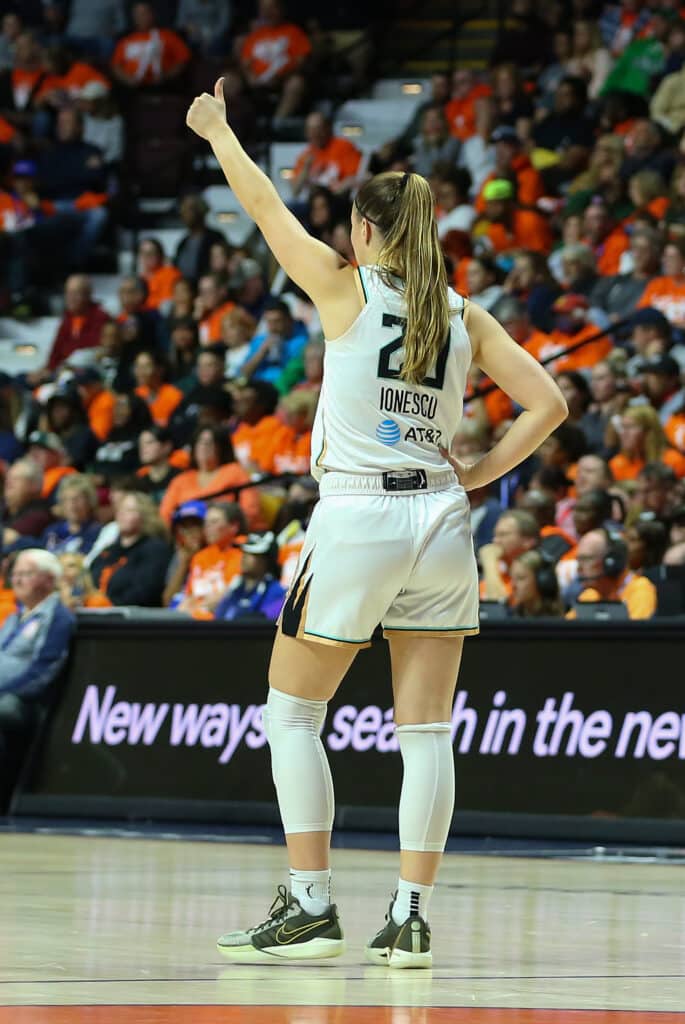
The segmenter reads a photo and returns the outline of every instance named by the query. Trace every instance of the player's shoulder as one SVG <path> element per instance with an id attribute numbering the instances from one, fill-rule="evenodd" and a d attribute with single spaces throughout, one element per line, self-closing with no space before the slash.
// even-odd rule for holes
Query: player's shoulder
<path id="1" fill-rule="evenodd" d="M 459 319 L 463 319 L 466 301 L 464 296 L 459 293 L 452 288 L 448 286 L 448 299 L 451 319 L 458 315 Z"/>

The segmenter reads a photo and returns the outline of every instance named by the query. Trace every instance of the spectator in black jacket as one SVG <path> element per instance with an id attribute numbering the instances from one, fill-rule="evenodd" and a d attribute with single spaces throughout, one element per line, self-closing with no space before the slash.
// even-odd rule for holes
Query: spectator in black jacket
<path id="1" fill-rule="evenodd" d="M 123 277 L 120 281 L 118 291 L 121 310 L 116 320 L 121 324 L 123 344 L 119 362 L 119 374 L 129 374 L 133 384 L 132 365 L 139 352 L 159 349 L 162 330 L 162 320 L 157 310 L 146 308 L 149 291 L 144 278 L 131 275 Z"/>
<path id="2" fill-rule="evenodd" d="M 158 506 L 170 481 L 181 472 L 179 468 L 171 464 L 169 460 L 173 449 L 173 435 L 167 427 L 162 427 L 154 424 L 142 431 L 139 438 L 138 450 L 141 467 L 137 474 L 140 478 L 140 491 L 149 494 Z"/>
<path id="3" fill-rule="evenodd" d="M 188 230 L 181 239 L 177 248 L 174 262 L 184 277 L 196 283 L 200 277 L 208 273 L 210 269 L 210 251 L 213 244 L 224 244 L 225 239 L 220 233 L 207 227 L 205 222 L 208 211 L 207 205 L 200 195 L 187 195 L 181 202 L 179 210 L 181 219 Z"/>
<path id="4" fill-rule="evenodd" d="M 195 370 L 195 382 L 175 411 L 170 425 L 177 446 L 183 446 L 189 443 L 199 423 L 222 423 L 232 414 L 233 404 L 231 396 L 224 388 L 225 346 L 221 344 L 215 344 L 200 349 Z"/>
<path id="5" fill-rule="evenodd" d="M 151 497 L 137 492 L 127 494 L 119 504 L 116 515 L 116 521 L 119 528 L 119 538 L 96 557 L 91 568 L 93 580 L 100 591 L 105 594 L 114 605 L 121 606 L 129 605 L 153 607 L 160 607 L 167 569 L 172 553 L 166 531 Z"/>
<path id="6" fill-rule="evenodd" d="M 56 126 L 56 142 L 41 155 L 39 168 L 44 194 L 55 201 L 73 201 L 86 192 L 103 192 L 105 187 L 104 165 L 100 149 L 83 141 L 83 120 L 79 111 L 72 107 L 65 107 L 59 111 Z"/>
<path id="7" fill-rule="evenodd" d="M 65 213 L 78 212 L 82 227 L 78 240 L 71 246 L 71 258 L 75 266 L 85 266 L 89 255 L 105 227 L 108 217 L 106 202 L 107 185 L 103 155 L 99 149 L 83 140 L 83 117 L 79 111 L 71 107 L 65 107 L 59 111 L 56 127 L 56 142 L 42 154 L 38 166 L 41 189 L 41 196 L 52 200 L 58 212 Z"/>
<path id="8" fill-rule="evenodd" d="M 116 395 L 113 426 L 102 445 L 97 450 L 92 470 L 98 483 L 105 483 L 118 476 L 135 473 L 140 466 L 138 450 L 138 441 L 140 433 L 151 426 L 152 418 L 146 402 L 137 395 L 130 393 L 120 393 Z"/>
<path id="9" fill-rule="evenodd" d="M 553 111 L 536 124 L 532 134 L 536 146 L 558 154 L 560 160 L 542 174 L 548 186 L 555 187 L 575 177 L 585 166 L 594 141 L 595 134 L 593 122 L 585 115 L 587 100 L 587 87 L 583 79 L 568 75 L 559 83 L 555 95 Z"/>
<path id="10" fill-rule="evenodd" d="M 45 406 L 46 429 L 60 438 L 68 454 L 70 465 L 82 471 L 92 458 L 98 445 L 98 440 L 90 428 L 84 408 L 75 389 L 70 387 L 65 387 L 52 394 Z"/>

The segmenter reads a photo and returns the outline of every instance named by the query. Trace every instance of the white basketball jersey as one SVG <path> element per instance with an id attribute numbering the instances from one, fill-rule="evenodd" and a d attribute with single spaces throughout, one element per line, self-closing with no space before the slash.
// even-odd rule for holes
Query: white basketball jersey
<path id="1" fill-rule="evenodd" d="M 368 302 L 348 331 L 338 339 L 326 342 L 322 390 L 312 434 L 312 474 L 319 480 L 324 472 L 375 473 L 404 469 L 445 470 L 450 468 L 437 447 L 449 448 L 462 416 L 463 400 L 472 353 L 469 338 L 463 322 L 463 299 L 449 289 L 450 308 L 454 310 L 446 343 L 436 363 L 420 386 L 405 382 L 399 376 L 403 358 L 403 332 L 406 321 L 406 308 L 402 294 L 384 284 L 377 268 L 365 267 L 358 269 Z"/>

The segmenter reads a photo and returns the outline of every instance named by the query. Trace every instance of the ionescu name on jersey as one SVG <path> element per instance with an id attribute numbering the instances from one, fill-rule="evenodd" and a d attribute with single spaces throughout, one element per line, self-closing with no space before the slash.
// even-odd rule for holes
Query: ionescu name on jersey
<path id="1" fill-rule="evenodd" d="M 419 416 L 424 419 L 433 420 L 437 411 L 437 396 L 404 389 L 395 388 L 381 385 L 379 402 L 381 410 L 392 413 L 407 415 Z"/>

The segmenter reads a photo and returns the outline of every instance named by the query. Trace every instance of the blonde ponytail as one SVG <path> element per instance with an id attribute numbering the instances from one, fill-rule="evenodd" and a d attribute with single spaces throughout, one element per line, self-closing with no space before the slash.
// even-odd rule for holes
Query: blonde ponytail
<path id="1" fill-rule="evenodd" d="M 378 227 L 383 237 L 379 258 L 379 270 L 385 284 L 403 295 L 406 305 L 407 321 L 403 344 L 404 358 L 400 376 L 406 382 L 420 384 L 436 361 L 448 337 L 450 314 L 447 277 L 434 214 L 432 194 L 428 182 L 419 175 L 388 172 L 375 177 L 360 190 L 356 200 L 357 211 Z"/>

